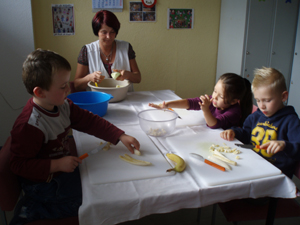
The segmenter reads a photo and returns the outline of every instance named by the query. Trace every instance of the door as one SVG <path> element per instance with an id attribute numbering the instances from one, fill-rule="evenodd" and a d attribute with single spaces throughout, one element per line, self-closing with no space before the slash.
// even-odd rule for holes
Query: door
<path id="1" fill-rule="evenodd" d="M 286 1 L 279 0 L 277 3 L 277 8 L 276 13 L 275 24 L 271 54 L 271 58 L 270 67 L 276 68 L 278 70 L 285 76 L 287 87 L 289 89 L 292 66 L 294 53 L 295 41 L 297 26 L 298 15 L 299 1 L 295 0 L 286 2 Z"/>
<path id="2" fill-rule="evenodd" d="M 299 17 L 298 22 L 297 33 L 296 38 L 294 54 L 292 69 L 290 86 L 289 91 L 288 105 L 293 105 L 298 115 L 300 115 L 300 102 L 299 98 L 300 94 L 300 55 L 300 19 Z"/>
<path id="3" fill-rule="evenodd" d="M 244 60 L 244 64 L 241 75 L 246 78 L 252 83 L 253 77 L 253 73 L 254 69 L 269 65 L 269 61 L 270 55 L 271 45 L 273 30 L 273 20 L 275 8 L 275 1 L 271 0 L 261 1 L 254 0 L 250 0 L 248 3 L 248 13 L 246 30 L 245 39 Z"/>
<path id="4" fill-rule="evenodd" d="M 282 72 L 285 77 L 287 86 L 289 86 L 290 80 L 293 56 L 293 51 L 295 44 L 295 40 L 297 25 L 298 12 L 299 4 L 299 0 L 290 1 L 278 0 L 268 0 L 264 1 L 250 0 L 248 3 L 248 20 L 245 44 L 244 57 L 244 66 L 242 72 L 243 76 L 252 82 L 254 76 L 253 73 L 254 69 L 264 67 L 272 67 Z"/>

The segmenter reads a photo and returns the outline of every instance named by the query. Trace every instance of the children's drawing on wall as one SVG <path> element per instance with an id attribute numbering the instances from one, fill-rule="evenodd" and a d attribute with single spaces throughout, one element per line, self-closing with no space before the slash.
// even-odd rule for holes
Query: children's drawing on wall
<path id="1" fill-rule="evenodd" d="M 52 11 L 53 29 L 53 33 L 55 36 L 66 35 L 74 35 L 75 31 L 74 27 L 74 17 L 73 4 L 65 4 L 61 5 L 52 5 Z"/>
<path id="2" fill-rule="evenodd" d="M 130 2 L 130 21 L 133 22 L 155 22 L 156 20 L 156 13 L 155 6 L 151 7 L 153 8 L 148 8 L 143 5 L 142 2 Z"/>
<path id="3" fill-rule="evenodd" d="M 168 11 L 168 29 L 193 29 L 194 12 L 193 9 L 175 9 L 169 8 Z"/>

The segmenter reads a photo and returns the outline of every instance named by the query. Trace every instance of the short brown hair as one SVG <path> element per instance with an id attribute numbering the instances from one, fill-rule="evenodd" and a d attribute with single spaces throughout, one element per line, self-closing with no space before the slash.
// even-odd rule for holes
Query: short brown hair
<path id="1" fill-rule="evenodd" d="M 116 32 L 116 36 L 117 35 L 120 28 L 120 23 L 118 19 L 115 15 L 115 14 L 109 11 L 105 10 L 98 11 L 95 15 L 92 20 L 92 24 L 93 32 L 95 35 L 96 36 L 98 36 L 98 33 L 102 26 L 102 24 L 104 24 L 112 28 Z"/>
<path id="2" fill-rule="evenodd" d="M 49 90 L 52 83 L 52 75 L 56 73 L 59 70 L 63 69 L 71 72 L 71 67 L 68 61 L 63 57 L 53 51 L 38 49 L 28 55 L 26 59 L 23 64 L 22 73 L 22 79 L 25 86 L 29 94 L 33 95 L 33 90 L 36 86 L 46 90 Z"/>
<path id="3" fill-rule="evenodd" d="M 279 71 L 273 68 L 262 67 L 261 69 L 255 69 L 254 72 L 254 78 L 252 82 L 252 91 L 255 91 L 257 88 L 262 87 L 270 87 L 275 90 L 281 93 L 287 90 L 285 79 L 282 73 Z"/>

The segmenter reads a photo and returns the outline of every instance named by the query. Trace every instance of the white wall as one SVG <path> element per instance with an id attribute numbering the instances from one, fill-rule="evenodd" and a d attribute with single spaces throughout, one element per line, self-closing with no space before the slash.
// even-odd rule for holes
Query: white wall
<path id="1" fill-rule="evenodd" d="M 0 122 L 0 146 L 2 146 L 9 135 L 14 122 L 18 115 L 19 115 L 30 96 L 26 91 L 21 79 L 23 61 L 25 60 L 27 55 L 34 50 L 34 43 L 32 19 L 31 6 L 31 0 L 0 0 L 0 7 L 1 11 L 0 16 L 0 61 L 0 75 L 1 79 L 0 86 L 0 107 L 1 111 Z"/>
<path id="2" fill-rule="evenodd" d="M 216 80 L 218 80 L 221 75 L 225 73 L 232 72 L 232 73 L 241 74 L 243 56 L 244 40 L 246 24 L 247 1 L 243 0 L 223 0 L 221 4 L 220 26 L 219 35 L 218 55 L 217 62 Z"/>

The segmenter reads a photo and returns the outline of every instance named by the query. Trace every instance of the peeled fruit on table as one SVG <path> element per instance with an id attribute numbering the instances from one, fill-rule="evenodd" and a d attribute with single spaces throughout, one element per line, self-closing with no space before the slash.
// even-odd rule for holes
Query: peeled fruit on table
<path id="1" fill-rule="evenodd" d="M 167 170 L 167 172 L 173 171 L 180 172 L 184 171 L 186 167 L 186 164 L 184 160 L 179 156 L 175 154 L 171 153 L 167 153 L 166 155 L 173 163 L 174 161 L 175 167 Z"/>
<path id="2" fill-rule="evenodd" d="M 130 156 L 126 154 L 125 153 L 123 157 L 122 155 L 118 156 L 121 157 L 119 158 L 128 163 L 129 163 L 140 166 L 147 166 L 151 165 L 151 163 L 146 161 L 140 160 L 135 159 Z"/>
<path id="3" fill-rule="evenodd" d="M 116 80 L 121 74 L 118 72 L 113 72 L 112 74 L 111 72 L 111 77 Z"/>

